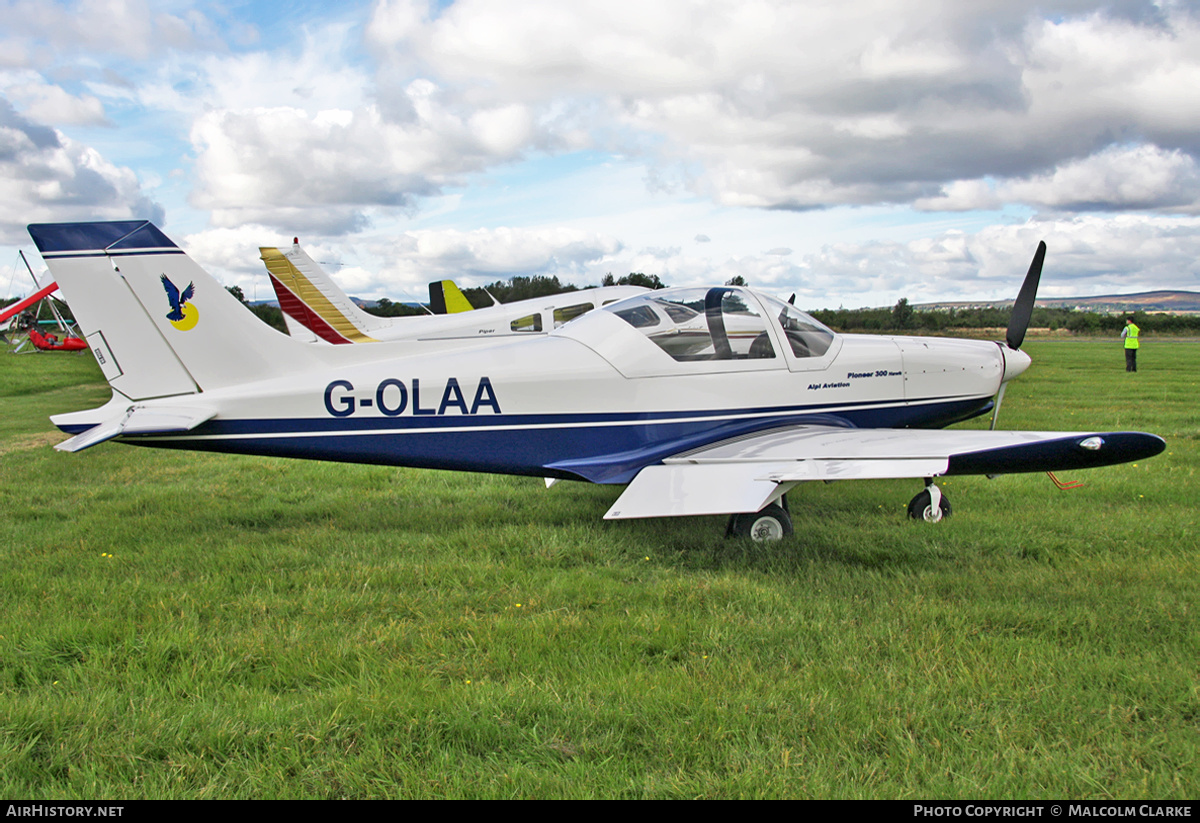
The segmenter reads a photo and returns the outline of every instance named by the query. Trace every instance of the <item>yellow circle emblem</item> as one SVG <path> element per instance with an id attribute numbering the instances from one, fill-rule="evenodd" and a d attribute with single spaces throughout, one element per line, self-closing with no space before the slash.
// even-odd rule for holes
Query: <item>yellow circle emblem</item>
<path id="1" fill-rule="evenodd" d="M 186 303 L 179 307 L 184 317 L 180 320 L 172 320 L 171 322 L 174 327 L 182 331 L 189 331 L 197 325 L 199 315 L 198 310 L 195 306 L 190 303 Z"/>

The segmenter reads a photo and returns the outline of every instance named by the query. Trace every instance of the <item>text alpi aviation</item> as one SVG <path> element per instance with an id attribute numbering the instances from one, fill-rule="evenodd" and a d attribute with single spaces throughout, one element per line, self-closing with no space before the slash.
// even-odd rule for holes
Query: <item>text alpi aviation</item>
<path id="1" fill-rule="evenodd" d="M 150 222 L 32 224 L 29 231 L 68 300 L 114 394 L 104 407 L 51 418 L 73 437 L 58 447 L 73 452 L 113 438 L 135 445 L 573 479 L 627 486 L 606 519 L 730 513 L 730 532 L 770 540 L 792 531 L 783 496 L 802 481 L 862 478 L 924 478 L 925 489 L 909 505 L 912 515 L 937 520 L 949 508 L 933 478 L 958 474 L 998 474 L 1087 468 L 1146 458 L 1164 450 L 1162 439 L 1146 433 L 939 430 L 949 424 L 987 412 L 1008 381 L 1026 370 L 1031 360 L 1019 350 L 1030 317 L 1045 250 L 1041 245 L 1018 298 L 1006 343 L 925 338 L 838 335 L 783 301 L 744 288 L 672 289 L 641 294 L 586 314 L 547 334 L 448 350 L 434 341 L 379 342 L 370 345 L 316 346 L 290 339 L 262 323 Z"/>

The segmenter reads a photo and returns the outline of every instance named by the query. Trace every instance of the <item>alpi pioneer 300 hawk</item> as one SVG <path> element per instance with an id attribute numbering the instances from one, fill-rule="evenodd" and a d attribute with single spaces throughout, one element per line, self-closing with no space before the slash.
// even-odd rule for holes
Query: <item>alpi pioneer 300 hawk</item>
<path id="1" fill-rule="evenodd" d="M 1146 433 L 970 431 L 940 428 L 991 410 L 998 392 L 1031 363 L 1021 350 L 1046 248 L 1040 246 L 1014 309 L 1006 343 L 836 334 L 793 306 L 752 290 L 724 286 L 653 291 L 592 311 L 547 334 L 453 349 L 418 341 L 318 347 L 291 339 L 264 325 L 149 221 L 31 225 L 29 231 L 67 298 L 114 394 L 104 407 L 51 418 L 72 437 L 57 448 L 74 452 L 114 438 L 135 445 L 573 479 L 628 486 L 606 515 L 607 519 L 730 513 L 730 533 L 771 540 L 792 531 L 783 496 L 802 481 L 862 478 L 924 478 L 925 488 L 909 505 L 912 515 L 935 521 L 949 508 L 933 478 L 950 475 L 1053 471 L 1109 465 L 1149 457 L 1164 450 L 1162 439 Z"/>

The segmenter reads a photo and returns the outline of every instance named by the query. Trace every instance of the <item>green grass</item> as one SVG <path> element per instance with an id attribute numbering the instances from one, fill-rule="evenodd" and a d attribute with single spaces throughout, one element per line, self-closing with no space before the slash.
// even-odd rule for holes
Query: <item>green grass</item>
<path id="1" fill-rule="evenodd" d="M 1168 452 L 1143 463 L 1069 474 L 1085 487 L 1060 492 L 1042 475 L 947 480 L 956 515 L 938 527 L 908 522 L 903 510 L 919 483 L 888 481 L 806 486 L 791 496 L 797 539 L 767 548 L 722 538 L 723 518 L 603 522 L 618 489 L 566 483 L 547 491 L 538 480 L 148 450 L 108 443 L 72 456 L 56 452 L 48 414 L 99 405 L 109 394 L 91 360 L 70 355 L 0 356 L 0 795 L 35 799 L 175 797 L 658 797 L 1195 798 L 1200 783 L 1195 481 L 1200 343 L 1147 339 L 1136 375 L 1125 375 L 1121 348 L 1110 341 L 1029 341 L 1034 368 L 1009 387 L 1000 421 L 1006 429 L 1149 430 L 1168 438 Z"/>

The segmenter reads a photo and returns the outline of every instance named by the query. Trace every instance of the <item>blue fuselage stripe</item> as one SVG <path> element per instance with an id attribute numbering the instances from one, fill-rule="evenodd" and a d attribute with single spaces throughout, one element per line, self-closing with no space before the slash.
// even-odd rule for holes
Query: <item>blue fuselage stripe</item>
<path id="1" fill-rule="evenodd" d="M 185 434 L 125 436 L 123 442 L 140 445 L 323 460 L 582 479 L 603 483 L 627 483 L 640 469 L 673 454 L 734 437 L 788 425 L 828 425 L 868 428 L 940 427 L 986 412 L 990 397 L 929 404 L 842 408 L 831 414 L 817 408 L 768 410 L 755 414 L 740 410 L 646 414 L 518 415 L 445 416 L 440 418 L 241 420 L 213 420 Z"/>

